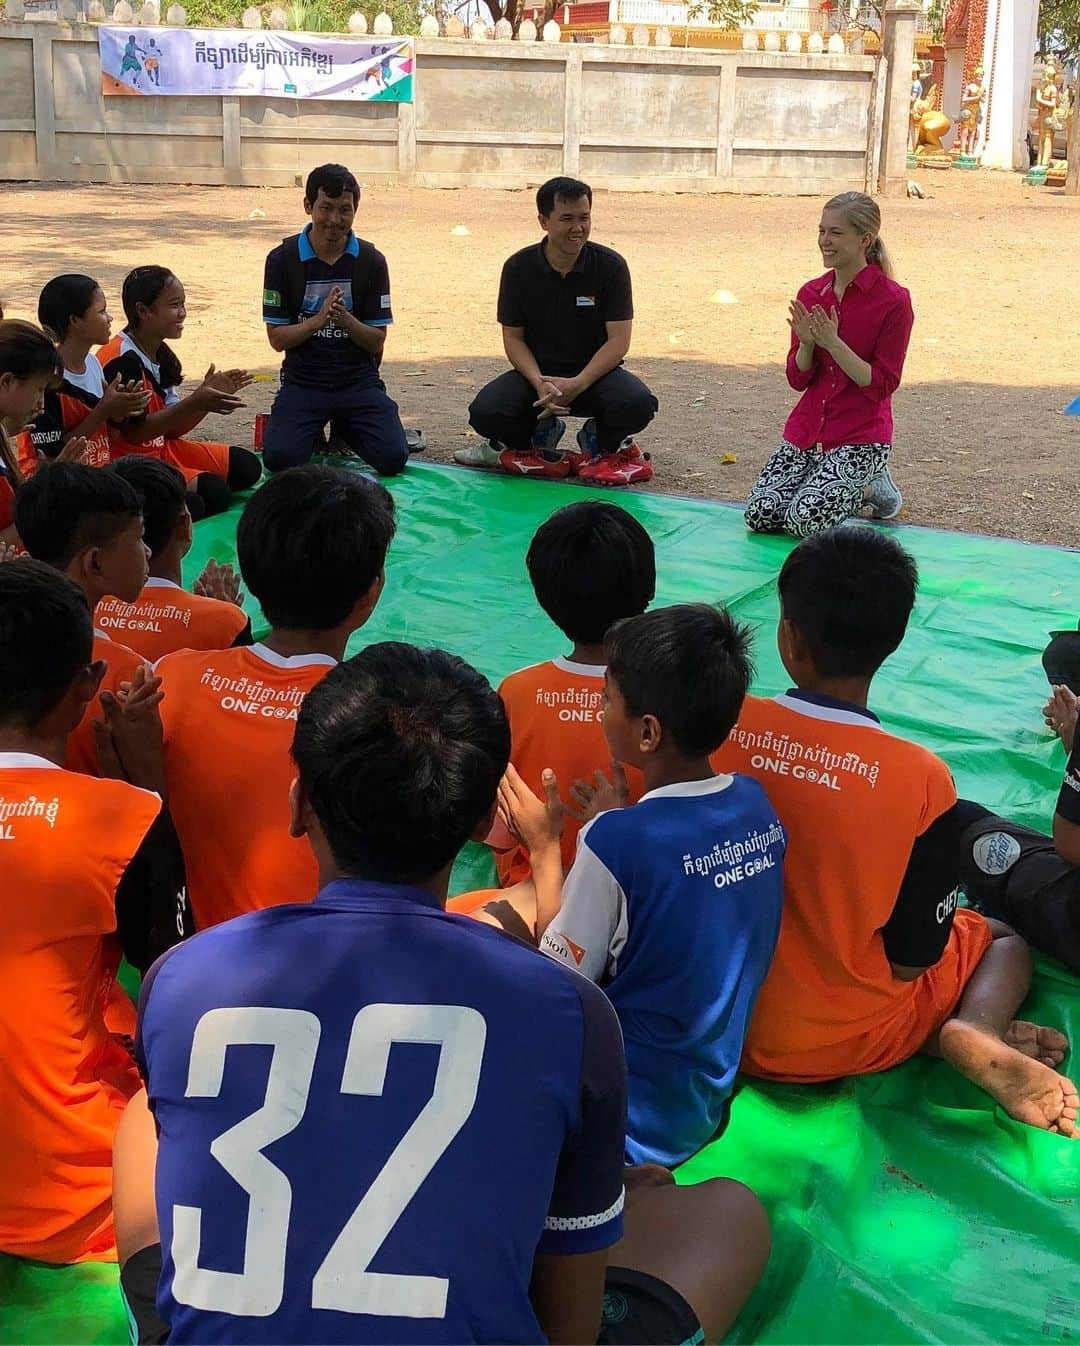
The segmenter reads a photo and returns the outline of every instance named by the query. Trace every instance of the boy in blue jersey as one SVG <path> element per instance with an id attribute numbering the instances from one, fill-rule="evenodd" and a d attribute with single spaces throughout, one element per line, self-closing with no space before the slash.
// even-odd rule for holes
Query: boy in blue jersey
<path id="1" fill-rule="evenodd" d="M 506 715 L 495 693 L 475 669 L 442 652 L 382 643 L 337 667 L 306 695 L 292 746 L 300 777 L 292 790 L 292 831 L 309 838 L 323 884 L 315 902 L 252 912 L 203 933 L 189 957 L 159 960 L 143 987 L 137 1048 L 148 1090 L 126 1114 L 115 1150 L 114 1198 L 123 1283 L 142 1340 L 315 1343 L 584 1342 L 598 1339 L 609 1247 L 617 1245 L 606 1290 L 617 1310 L 603 1341 L 692 1341 L 724 1331 L 759 1276 L 768 1252 L 767 1222 L 753 1194 L 731 1183 L 634 1188 L 643 1223 L 623 1240 L 625 1068 L 616 1018 L 600 992 L 499 931 L 444 910 L 451 863 L 464 841 L 486 835 L 510 750 Z M 740 1236 L 717 1267 L 715 1230 L 735 1224 Z M 669 1176 L 650 1171 L 637 1179 L 662 1184 Z"/>
<path id="2" fill-rule="evenodd" d="M 564 883 L 561 910 L 542 934 L 542 951 L 603 985 L 623 1028 L 629 1079 L 629 1109 L 626 1150 L 630 1163 L 678 1164 L 710 1139 L 723 1119 L 755 1000 L 771 961 L 780 926 L 785 833 L 761 786 L 747 777 L 715 774 L 709 760 L 736 722 L 752 674 L 748 631 L 726 613 L 706 605 L 681 605 L 617 622 L 608 635 L 603 725 L 617 778 L 598 789 L 580 781 L 571 793 L 593 819 L 580 833 L 578 855 Z M 623 763 L 641 769 L 646 790 L 638 803 L 627 807 Z"/>

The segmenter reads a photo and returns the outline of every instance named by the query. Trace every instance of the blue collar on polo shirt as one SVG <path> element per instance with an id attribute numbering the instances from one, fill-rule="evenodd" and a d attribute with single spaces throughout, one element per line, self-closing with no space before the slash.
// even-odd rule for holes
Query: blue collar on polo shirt
<path id="1" fill-rule="evenodd" d="M 311 245 L 309 237 L 312 226 L 310 222 L 299 234 L 298 245 L 299 257 L 302 263 L 316 259 L 317 255 Z M 358 241 L 354 233 L 350 231 L 348 237 L 348 241 L 344 251 L 355 257 L 359 255 L 359 248 Z"/>
<path id="2" fill-rule="evenodd" d="M 797 688 L 789 688 L 785 695 L 790 698 L 805 702 L 824 709 L 828 709 L 852 713 L 865 718 L 880 725 L 880 718 L 867 707 L 853 703 L 821 693 L 817 693 Z"/>
<path id="3" fill-rule="evenodd" d="M 381 882 L 342 877 L 332 880 L 321 888 L 314 901 L 314 905 L 344 906 L 370 910 L 385 907 L 429 909 L 442 912 L 445 905 L 432 893 L 413 885 Z"/>

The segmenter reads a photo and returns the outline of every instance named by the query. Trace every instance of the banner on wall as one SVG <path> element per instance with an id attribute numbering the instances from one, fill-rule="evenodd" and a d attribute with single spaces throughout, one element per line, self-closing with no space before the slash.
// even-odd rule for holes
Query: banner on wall
<path id="1" fill-rule="evenodd" d="M 270 31 L 103 27 L 98 28 L 102 87 L 104 95 L 159 96 L 250 96 L 353 101 L 411 102 L 415 56 L 412 38 L 357 40 Z"/>

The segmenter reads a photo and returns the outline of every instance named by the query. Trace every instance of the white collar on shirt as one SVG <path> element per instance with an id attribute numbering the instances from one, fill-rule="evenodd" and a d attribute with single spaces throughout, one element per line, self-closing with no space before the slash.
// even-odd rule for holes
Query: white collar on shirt
<path id="1" fill-rule="evenodd" d="M 652 790 L 642 796 L 640 802 L 660 798 L 694 798 L 722 792 L 732 784 L 733 778 L 731 774 L 719 774 L 702 780 L 678 782 Z"/>
<path id="2" fill-rule="evenodd" d="M 551 661 L 554 666 L 562 671 L 573 675 L 603 678 L 606 671 L 606 665 L 602 664 L 596 665 L 576 662 L 560 655 Z"/>
<path id="3" fill-rule="evenodd" d="M 119 351 L 120 355 L 130 352 L 134 352 L 146 368 L 153 374 L 154 378 L 160 382 L 160 366 L 152 361 L 148 355 L 141 349 L 128 332 L 124 330 L 121 334 L 121 341 Z"/>
<path id="4" fill-rule="evenodd" d="M 182 586 L 163 578 L 153 577 L 149 577 L 145 583 L 145 588 L 166 588 L 181 589 Z"/>
<path id="5" fill-rule="evenodd" d="M 881 726 L 872 712 L 855 708 L 847 709 L 840 705 L 825 705 L 786 693 L 780 693 L 774 699 L 775 703 L 806 717 L 834 723 L 859 726 L 872 730 L 881 730 Z"/>
<path id="6" fill-rule="evenodd" d="M 15 752 L 0 752 L 0 769 L 32 768 L 37 769 L 62 769 L 57 763 L 34 754 Z"/>
<path id="7" fill-rule="evenodd" d="M 283 656 L 269 649 L 265 644 L 259 642 L 248 647 L 249 652 L 268 664 L 281 669 L 297 668 L 320 665 L 330 667 L 336 666 L 337 662 L 332 656 L 317 653 L 288 656 Z"/>

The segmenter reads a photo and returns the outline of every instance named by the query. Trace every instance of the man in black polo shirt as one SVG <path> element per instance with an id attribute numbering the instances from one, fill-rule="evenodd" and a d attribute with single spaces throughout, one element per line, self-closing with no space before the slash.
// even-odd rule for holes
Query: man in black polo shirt
<path id="1" fill-rule="evenodd" d="M 264 436 L 263 459 L 271 472 L 306 463 L 322 442 L 322 432 L 328 423 L 349 449 L 386 476 L 400 472 L 408 460 L 408 446 L 396 404 L 389 398 L 379 374 L 387 326 L 393 321 L 386 259 L 372 244 L 356 237 L 351 228 L 360 197 L 356 178 L 343 166 L 330 164 L 314 169 L 307 179 L 304 207 L 312 223 L 267 254 L 264 275 L 263 314 L 271 347 L 285 354 L 280 386 Z"/>
<path id="2" fill-rule="evenodd" d="M 502 268 L 497 317 L 502 327 L 504 348 L 513 368 L 480 390 L 470 407 L 470 425 L 489 442 L 456 452 L 455 460 L 469 466 L 499 467 L 512 474 L 564 478 L 574 471 L 583 480 L 612 487 L 650 479 L 654 469 L 632 438 L 651 421 L 659 405 L 649 389 L 621 366 L 630 344 L 633 312 L 630 274 L 625 260 L 611 249 L 590 242 L 592 192 L 585 183 L 561 176 L 542 185 L 536 197 L 544 240 L 511 256 Z M 567 414 L 588 418 L 577 434 L 578 453 L 559 451 Z"/>

